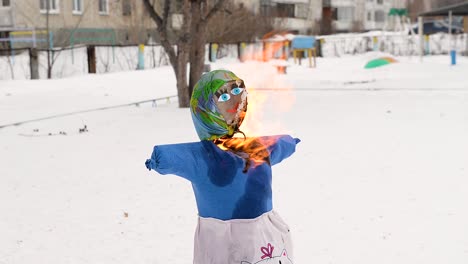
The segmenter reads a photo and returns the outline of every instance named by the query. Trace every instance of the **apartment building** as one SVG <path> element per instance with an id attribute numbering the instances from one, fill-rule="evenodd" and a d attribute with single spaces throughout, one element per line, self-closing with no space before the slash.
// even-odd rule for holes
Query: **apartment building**
<path id="1" fill-rule="evenodd" d="M 29 46 L 45 47 L 50 46 L 57 47 L 75 45 L 83 43 L 90 44 L 132 44 L 145 43 L 150 39 L 157 41 L 158 37 L 154 29 L 155 25 L 144 9 L 143 1 L 139 0 L 0 0 L 0 47 L 5 49 L 5 45 L 15 48 Z M 236 4 L 241 5 L 257 13 L 273 17 L 275 28 L 296 33 L 305 34 L 315 33 L 322 15 L 322 0 L 232 0 Z M 180 15 L 174 13 L 171 18 L 172 25 L 177 29 L 177 21 L 181 22 Z M 181 0 L 174 0 L 174 6 L 181 5 Z M 5 39 L 14 40 L 6 42 Z"/>
<path id="2" fill-rule="evenodd" d="M 329 0 L 324 2 L 324 8 L 330 8 L 334 11 L 330 13 L 333 17 L 334 27 L 337 32 L 361 31 L 376 30 L 383 29 L 388 21 L 388 15 L 391 8 L 405 8 L 407 3 L 403 0 Z"/>
<path id="3" fill-rule="evenodd" d="M 322 16 L 322 0 L 235 0 L 236 3 L 240 4 L 249 9 L 266 16 L 274 17 L 274 25 L 277 30 L 283 30 L 301 34 L 308 34 L 313 33 L 316 29 Z"/>
<path id="4" fill-rule="evenodd" d="M 14 40 L 9 42 L 9 46 L 18 47 L 35 45 L 43 48 L 46 42 L 52 46 L 66 46 L 83 43 L 108 44 L 134 44 L 143 43 L 150 37 L 155 26 L 153 21 L 147 15 L 143 15 L 144 9 L 142 1 L 128 0 L 0 0 L 0 38 L 9 37 Z M 50 41 L 45 41 L 48 37 Z"/>

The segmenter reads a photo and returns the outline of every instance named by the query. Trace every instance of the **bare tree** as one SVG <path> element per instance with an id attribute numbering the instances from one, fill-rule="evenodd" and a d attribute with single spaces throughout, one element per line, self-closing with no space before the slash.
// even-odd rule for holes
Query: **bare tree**
<path id="1" fill-rule="evenodd" d="M 273 30 L 274 20 L 273 16 L 265 16 L 260 14 L 256 14 L 253 12 L 242 6 L 236 7 L 234 3 L 225 3 L 224 12 L 218 12 L 213 19 L 208 29 L 208 41 L 212 42 L 227 43 L 234 43 L 242 41 L 253 41 L 257 38 L 260 38 Z"/>
<path id="2" fill-rule="evenodd" d="M 323 10 L 322 14 L 322 18 L 320 21 L 320 33 L 318 34 L 324 35 L 328 35 L 336 33 L 336 30 L 334 26 L 333 19 L 334 12 L 336 12 L 333 8 L 329 7 L 324 7 Z"/>
<path id="3" fill-rule="evenodd" d="M 171 12 L 171 0 L 164 0 L 161 16 L 156 10 L 154 1 L 146 0 L 142 0 L 150 16 L 157 25 L 157 31 L 160 37 L 161 44 L 168 55 L 171 64 L 177 79 L 177 87 L 179 103 L 179 107 L 189 107 L 190 103 L 190 97 L 194 86 L 203 72 L 205 56 L 205 47 L 207 40 L 207 25 L 216 13 L 221 10 L 226 0 L 220 0 L 213 2 L 206 0 L 183 0 L 182 11 L 183 20 L 181 29 L 177 33 L 170 26 L 169 20 L 174 11 Z M 187 63 L 190 62 L 190 72 L 189 83 L 187 86 Z M 171 43 L 170 36 L 175 36 L 175 43 Z M 177 45 L 176 49 L 173 44 Z"/>
<path id="4" fill-rule="evenodd" d="M 62 52 L 56 52 L 55 49 L 50 49 L 57 44 L 60 48 L 69 44 L 69 39 L 65 35 L 61 34 L 59 39 L 53 40 L 50 37 L 50 32 L 57 28 L 58 24 L 51 23 L 51 12 L 52 8 L 49 0 L 45 1 L 46 5 L 46 14 L 45 12 L 46 17 L 45 19 L 46 23 L 45 27 L 47 34 L 46 45 L 47 43 L 47 78 L 52 80 L 52 72 L 54 65 L 61 53 Z M 79 28 L 84 16 L 85 15 L 81 15 L 78 21 L 73 25 L 67 25 L 65 17 L 67 15 L 62 11 L 61 26 L 63 28 L 70 28 L 72 32 L 76 29 Z M 82 13 L 84 14 L 88 8 L 89 2 Z M 53 15 L 56 17 L 58 15 Z"/>
<path id="5" fill-rule="evenodd" d="M 50 46 L 51 46 L 49 34 L 50 26 L 49 20 L 50 14 L 50 2 L 48 1 L 46 1 L 46 20 L 47 38 L 47 78 L 50 79 L 52 78 L 52 63 L 51 56 L 50 51 L 51 53 Z"/>

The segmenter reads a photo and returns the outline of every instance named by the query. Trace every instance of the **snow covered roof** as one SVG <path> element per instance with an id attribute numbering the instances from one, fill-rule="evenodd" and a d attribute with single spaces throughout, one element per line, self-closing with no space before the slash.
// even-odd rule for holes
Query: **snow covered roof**
<path id="1" fill-rule="evenodd" d="M 468 1 L 465 1 L 465 2 L 453 5 L 446 6 L 438 9 L 433 10 L 419 14 L 419 16 L 448 16 L 450 11 L 452 11 L 452 15 L 457 16 L 468 16 Z"/>

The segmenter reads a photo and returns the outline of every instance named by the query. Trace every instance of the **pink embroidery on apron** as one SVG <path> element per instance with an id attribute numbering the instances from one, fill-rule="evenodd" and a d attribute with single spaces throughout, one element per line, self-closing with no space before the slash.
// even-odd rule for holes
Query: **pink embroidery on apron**
<path id="1" fill-rule="evenodd" d="M 262 259 L 267 258 L 265 257 L 272 258 L 272 255 L 274 248 L 269 242 L 267 246 L 268 247 L 261 247 L 261 251 L 264 255 L 260 258 Z"/>

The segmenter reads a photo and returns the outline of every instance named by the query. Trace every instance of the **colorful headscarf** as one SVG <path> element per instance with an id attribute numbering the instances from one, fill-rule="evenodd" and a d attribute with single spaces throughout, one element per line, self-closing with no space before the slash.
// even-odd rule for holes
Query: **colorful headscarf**
<path id="1" fill-rule="evenodd" d="M 227 136 L 230 137 L 236 132 L 237 127 L 229 126 L 226 122 L 224 118 L 220 113 L 213 97 L 217 90 L 226 83 L 232 81 L 240 80 L 240 78 L 230 71 L 224 70 L 214 70 L 203 75 L 194 87 L 190 102 L 190 106 L 193 122 L 198 135 L 201 140 L 213 140 Z"/>

